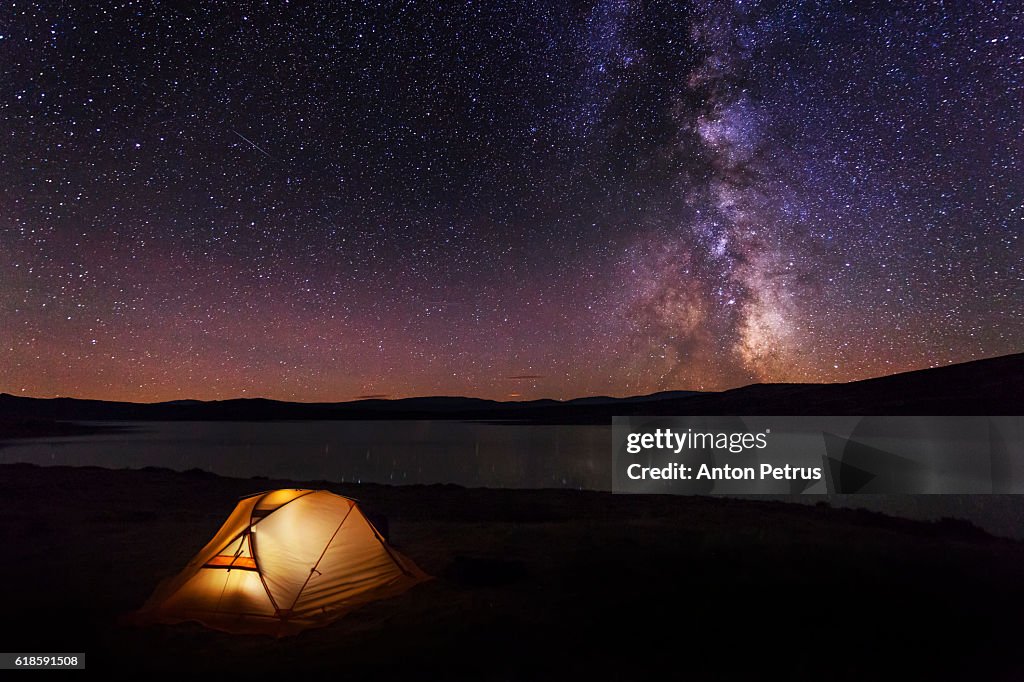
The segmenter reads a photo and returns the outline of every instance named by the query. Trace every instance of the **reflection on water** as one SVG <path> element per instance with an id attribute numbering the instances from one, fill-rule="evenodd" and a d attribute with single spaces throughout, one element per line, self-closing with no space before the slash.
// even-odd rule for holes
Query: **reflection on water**
<path id="1" fill-rule="evenodd" d="M 242 477 L 261 476 L 292 479 L 399 484 L 452 483 L 469 487 L 609 489 L 611 426 L 522 425 L 445 421 L 284 421 L 280 422 L 132 422 L 126 431 L 81 436 L 10 441 L 0 448 L 0 463 L 27 462 L 45 465 L 92 465 L 110 468 L 157 466 L 181 470 L 198 468 L 226 476 Z M 121 427 L 125 423 L 104 423 Z"/>
<path id="2" fill-rule="evenodd" d="M 0 463 L 28 462 L 43 465 L 91 465 L 112 468 L 157 466 L 180 470 L 198 468 L 226 476 L 407 484 L 452 483 L 469 487 L 611 489 L 611 426 L 594 425 L 523 425 L 444 421 L 315 421 L 301 422 L 134 422 L 124 431 L 83 436 L 18 440 L 0 444 Z M 968 519 L 996 535 L 1024 538 L 1024 497 L 1008 495 L 847 495 L 835 496 L 771 497 L 807 503 L 828 499 L 833 506 L 860 507 L 917 519 L 936 519 L 945 516 Z"/>

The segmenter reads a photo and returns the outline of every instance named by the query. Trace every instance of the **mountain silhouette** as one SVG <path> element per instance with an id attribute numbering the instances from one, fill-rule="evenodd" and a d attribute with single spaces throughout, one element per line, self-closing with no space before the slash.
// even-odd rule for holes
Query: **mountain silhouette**
<path id="1" fill-rule="evenodd" d="M 252 421 L 272 420 L 439 419 L 510 420 L 538 423 L 602 423 L 617 415 L 1013 415 L 1024 413 L 1024 391 L 1019 390 L 1024 371 L 1024 353 L 846 383 L 826 384 L 756 384 L 720 392 L 675 391 L 623 398 L 601 396 L 562 401 L 548 399 L 504 402 L 484 399 L 446 396 L 308 403 L 252 398 L 210 401 L 180 400 L 156 403 L 137 403 L 65 398 L 43 399 L 0 394 L 0 420 L 116 421 L 127 420 L 229 420 Z"/>

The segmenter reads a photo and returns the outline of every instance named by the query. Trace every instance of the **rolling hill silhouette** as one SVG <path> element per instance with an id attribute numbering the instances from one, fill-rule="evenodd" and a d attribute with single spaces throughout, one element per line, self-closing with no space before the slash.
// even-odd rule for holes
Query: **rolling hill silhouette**
<path id="1" fill-rule="evenodd" d="M 0 421 L 16 421 L 227 420 L 252 421 L 273 420 L 436 419 L 511 420 L 538 423 L 601 423 L 616 415 L 1010 415 L 1024 414 L 1024 390 L 1020 389 L 1024 371 L 1024 353 L 846 383 L 828 384 L 756 384 L 721 392 L 673 391 L 629 398 L 591 397 L 562 401 L 548 399 L 508 402 L 462 397 L 422 397 L 402 399 L 373 399 L 328 403 L 303 403 L 254 398 L 211 401 L 179 400 L 156 403 L 136 403 L 64 398 L 41 399 L 0 394 Z"/>

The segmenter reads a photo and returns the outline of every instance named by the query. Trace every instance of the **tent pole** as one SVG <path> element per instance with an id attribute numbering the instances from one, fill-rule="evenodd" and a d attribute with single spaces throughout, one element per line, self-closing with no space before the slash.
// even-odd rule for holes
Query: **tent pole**
<path id="1" fill-rule="evenodd" d="M 293 610 L 306 586 L 322 560 L 331 544 L 356 505 L 352 502 L 349 509 L 328 541 L 325 545 L 323 550 L 316 562 L 310 570 L 303 584 L 297 593 L 288 611 L 289 613 Z"/>

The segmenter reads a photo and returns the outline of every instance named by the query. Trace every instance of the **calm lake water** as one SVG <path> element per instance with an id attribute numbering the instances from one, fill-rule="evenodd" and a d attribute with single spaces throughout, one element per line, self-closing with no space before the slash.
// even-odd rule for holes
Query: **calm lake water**
<path id="1" fill-rule="evenodd" d="M 448 421 L 284 421 L 268 422 L 88 422 L 126 429 L 116 432 L 80 436 L 9 441 L 0 450 L 0 462 L 29 462 L 44 465 L 92 465 L 110 468 L 157 466 L 180 470 L 197 468 L 232 477 L 266 476 L 273 478 L 402 484 L 451 483 L 471 487 L 611 489 L 611 426 L 519 425 Z"/>
<path id="2" fill-rule="evenodd" d="M 407 484 L 454 483 L 465 487 L 611 489 L 611 426 L 596 425 L 529 425 L 447 421 L 313 421 L 309 422 L 133 422 L 93 423 L 121 427 L 122 431 L 81 436 L 17 440 L 0 443 L 0 463 L 26 462 L 42 465 L 90 465 L 111 468 L 164 467 L 182 471 L 197 468 L 226 476 Z M 801 503 L 814 503 L 826 498 L 834 506 L 860 507 L 911 518 L 933 519 L 945 516 L 967 519 L 995 534 L 1024 539 L 1024 497 L 1007 495 L 868 495 L 814 496 L 773 497 Z"/>

